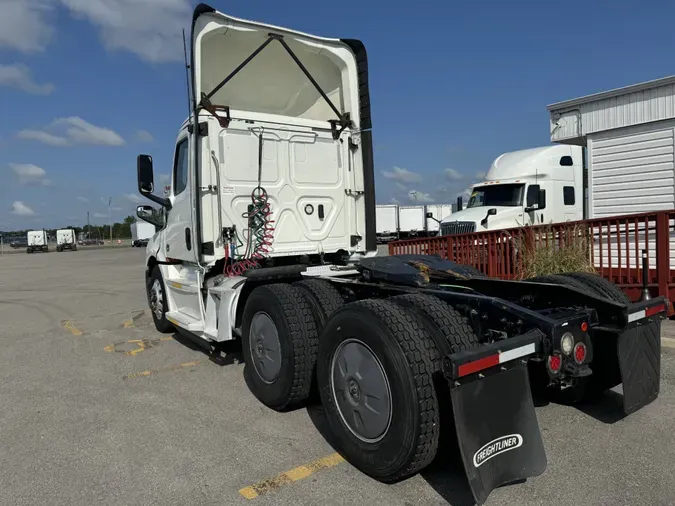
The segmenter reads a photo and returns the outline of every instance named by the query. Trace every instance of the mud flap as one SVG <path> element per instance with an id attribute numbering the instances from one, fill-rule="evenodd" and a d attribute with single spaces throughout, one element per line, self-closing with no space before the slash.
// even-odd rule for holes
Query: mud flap
<path id="1" fill-rule="evenodd" d="M 480 377 L 461 384 L 451 383 L 451 396 L 459 447 L 471 490 L 478 504 L 483 504 L 494 489 L 502 485 L 542 474 L 547 467 L 547 460 L 534 408 L 526 366 L 518 362 L 506 370 Z"/>
<path id="2" fill-rule="evenodd" d="M 624 413 L 628 415 L 640 409 L 655 400 L 659 396 L 660 382 L 660 364 L 661 346 L 660 333 L 661 323 L 658 315 L 645 320 L 621 333 L 618 339 L 617 351 L 623 389 L 623 405 Z"/>

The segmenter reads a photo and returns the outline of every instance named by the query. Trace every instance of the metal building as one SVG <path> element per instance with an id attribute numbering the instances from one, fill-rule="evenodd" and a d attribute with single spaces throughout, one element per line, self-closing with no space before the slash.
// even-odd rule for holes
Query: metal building
<path id="1" fill-rule="evenodd" d="M 550 134 L 552 142 L 586 146 L 588 175 L 588 217 L 593 218 L 671 209 L 675 208 L 675 76 L 660 79 L 553 104 L 548 106 L 550 117 Z"/>

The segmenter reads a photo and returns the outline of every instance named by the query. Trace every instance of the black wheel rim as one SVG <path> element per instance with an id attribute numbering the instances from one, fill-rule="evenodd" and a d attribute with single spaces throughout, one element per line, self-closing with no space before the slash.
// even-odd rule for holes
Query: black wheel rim
<path id="1" fill-rule="evenodd" d="M 392 409 L 391 390 L 387 376 L 380 361 L 371 348 L 361 341 L 353 338 L 340 343 L 333 355 L 331 362 L 331 387 L 333 397 L 343 422 L 356 437 L 365 442 L 374 443 L 385 437 L 391 423 Z"/>
<path id="2" fill-rule="evenodd" d="M 271 384 L 278 378 L 281 368 L 281 355 L 279 337 L 277 328 L 270 316 L 264 312 L 258 312 L 253 317 L 251 321 L 249 340 L 250 355 L 257 373 L 262 380 L 266 383 Z"/>

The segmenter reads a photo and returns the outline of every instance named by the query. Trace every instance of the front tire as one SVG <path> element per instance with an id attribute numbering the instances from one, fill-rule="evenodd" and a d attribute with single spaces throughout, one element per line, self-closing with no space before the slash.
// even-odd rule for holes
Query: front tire
<path id="1" fill-rule="evenodd" d="M 159 266 L 155 265 L 152 270 L 150 276 L 147 281 L 147 288 L 148 302 L 156 329 L 161 333 L 173 333 L 175 329 L 174 325 L 165 318 L 168 311 L 168 302 L 166 296 L 166 290 L 162 275 Z"/>
<path id="2" fill-rule="evenodd" d="M 310 307 L 300 289 L 288 284 L 273 284 L 256 287 L 248 297 L 244 310 L 242 324 L 242 343 L 245 365 L 244 373 L 250 390 L 259 401 L 272 409 L 279 411 L 286 411 L 302 405 L 309 397 L 316 360 L 317 342 L 317 326 Z"/>
<path id="3" fill-rule="evenodd" d="M 434 370 L 430 339 L 411 313 L 388 300 L 363 300 L 345 305 L 330 318 L 321 334 L 317 364 L 317 382 L 329 425 L 339 450 L 352 465 L 373 478 L 386 483 L 396 482 L 420 471 L 433 461 L 437 453 L 439 434 L 439 408 L 432 377 Z"/>

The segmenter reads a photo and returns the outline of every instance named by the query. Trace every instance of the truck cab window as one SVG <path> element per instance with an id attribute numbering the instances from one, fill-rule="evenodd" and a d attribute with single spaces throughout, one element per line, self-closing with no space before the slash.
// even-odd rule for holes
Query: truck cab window
<path id="1" fill-rule="evenodd" d="M 467 208 L 490 206 L 496 207 L 503 206 L 508 206 L 512 207 L 522 205 L 524 184 L 501 184 L 499 185 L 477 187 L 472 193 Z"/>
<path id="2" fill-rule="evenodd" d="M 564 186 L 563 189 L 563 193 L 564 205 L 568 205 L 570 206 L 575 205 L 575 196 L 574 187 L 570 186 Z"/>
<path id="3" fill-rule="evenodd" d="M 176 196 L 183 192 L 187 186 L 188 174 L 188 139 L 186 138 L 178 143 L 176 150 L 174 170 L 173 179 L 174 177 L 174 195 Z"/>

